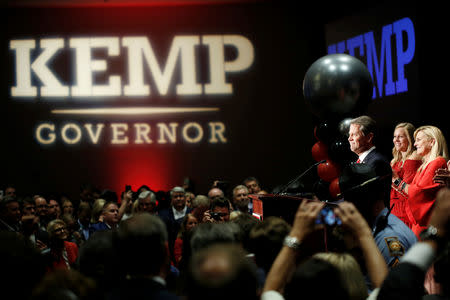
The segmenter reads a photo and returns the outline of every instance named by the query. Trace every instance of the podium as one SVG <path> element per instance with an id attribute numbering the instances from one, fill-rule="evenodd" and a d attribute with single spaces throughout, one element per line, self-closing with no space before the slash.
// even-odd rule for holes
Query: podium
<path id="1" fill-rule="evenodd" d="M 283 194 L 278 195 L 276 194 L 252 194 L 248 196 L 252 199 L 253 205 L 253 215 L 261 220 L 263 220 L 271 216 L 278 217 L 284 220 L 290 225 L 292 226 L 299 206 L 304 198 L 311 199 L 312 194 L 289 194 L 291 195 Z M 331 235 L 332 227 L 324 226 L 324 230 L 319 230 L 310 235 L 303 243 L 304 249 L 304 254 L 320 252 L 327 252 L 329 249 L 330 243 L 332 239 Z M 327 203 L 333 204 L 336 202 L 328 202 Z"/>
<path id="2" fill-rule="evenodd" d="M 270 216 L 274 216 L 279 217 L 283 219 L 291 225 L 292 225 L 295 215 L 302 200 L 306 198 L 311 199 L 312 194 L 309 193 L 307 194 L 251 194 L 248 196 L 252 199 L 253 207 L 253 215 L 261 220 Z"/>

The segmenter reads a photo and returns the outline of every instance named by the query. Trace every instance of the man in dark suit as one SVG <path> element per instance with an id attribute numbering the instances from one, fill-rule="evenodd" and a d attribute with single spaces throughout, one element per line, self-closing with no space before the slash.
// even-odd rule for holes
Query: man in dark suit
<path id="1" fill-rule="evenodd" d="M 348 139 L 351 151 L 358 155 L 358 159 L 355 163 L 364 163 L 370 166 L 375 172 L 377 176 L 392 176 L 392 171 L 389 160 L 380 152 L 377 149 L 375 145 L 376 129 L 376 122 L 370 116 L 361 116 L 351 120 L 349 130 L 349 135 Z M 390 207 L 389 203 L 387 198 L 386 207 Z"/>
<path id="2" fill-rule="evenodd" d="M 21 215 L 19 203 L 17 198 L 10 196 L 6 196 L 2 199 L 0 199 L 0 231 L 20 232 L 20 221 Z"/>
<path id="3" fill-rule="evenodd" d="M 339 185 L 343 192 L 343 196 L 346 201 L 353 203 L 356 208 L 361 214 L 371 228 L 374 240 L 384 259 L 389 268 L 395 267 L 405 252 L 413 246 L 417 241 L 415 234 L 399 219 L 388 211 L 384 204 L 390 195 L 391 183 L 391 178 L 378 177 L 373 169 L 367 164 L 362 163 L 360 164 L 351 164 L 344 167 L 339 178 Z M 351 248 L 351 241 L 345 243 L 347 250 Z M 355 257 L 359 257 L 356 253 Z"/>
<path id="4" fill-rule="evenodd" d="M 100 216 L 101 222 L 94 224 L 92 224 L 90 228 L 90 235 L 91 235 L 98 231 L 111 230 L 112 230 L 116 229 L 120 220 L 118 215 L 119 211 L 118 204 L 112 201 L 109 201 L 104 204 L 102 211 L 101 218 Z"/>
<path id="5" fill-rule="evenodd" d="M 21 227 L 22 233 L 27 239 L 31 240 L 34 245 L 41 250 L 45 250 L 49 244 L 49 239 L 48 232 L 43 230 L 39 228 L 39 218 L 36 214 L 36 210 L 35 201 L 30 197 L 26 197 L 22 200 L 21 207 L 21 215 L 22 213 L 21 222 Z"/>
<path id="6" fill-rule="evenodd" d="M 169 290 L 166 283 L 167 277 L 170 271 L 170 262 L 168 256 L 166 245 L 167 241 L 167 232 L 164 223 L 156 216 L 143 211 L 122 222 L 117 231 L 116 240 L 117 250 L 121 258 L 119 261 L 121 271 L 125 277 L 121 279 L 106 297 L 107 300 L 117 300 L 128 299 L 132 300 L 151 299 L 155 300 L 158 299 L 180 299 L 176 295 Z"/>
<path id="7" fill-rule="evenodd" d="M 170 191 L 171 203 L 169 208 L 159 211 L 158 215 L 163 221 L 166 225 L 168 233 L 168 242 L 170 254 L 172 259 L 174 258 L 173 253 L 174 244 L 182 222 L 186 214 L 190 213 L 191 209 L 186 206 L 186 201 L 185 192 L 184 188 L 180 187 L 175 187 Z"/>

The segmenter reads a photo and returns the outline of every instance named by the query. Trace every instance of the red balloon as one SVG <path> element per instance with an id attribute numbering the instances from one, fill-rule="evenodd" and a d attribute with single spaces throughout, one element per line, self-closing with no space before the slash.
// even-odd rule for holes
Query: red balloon
<path id="1" fill-rule="evenodd" d="M 339 182 L 339 178 L 338 177 L 334 179 L 333 179 L 330 184 L 329 187 L 330 194 L 332 197 L 332 198 L 336 199 L 338 194 L 340 194 L 341 190 L 340 192 Z"/>
<path id="2" fill-rule="evenodd" d="M 323 180 L 327 182 L 331 182 L 334 179 L 339 176 L 340 172 L 340 169 L 338 164 L 328 159 L 325 163 L 319 164 L 317 168 L 318 176 Z"/>
<path id="3" fill-rule="evenodd" d="M 324 143 L 320 141 L 319 141 L 315 143 L 312 148 L 312 155 L 313 157 L 317 162 L 328 158 L 328 146 Z"/>
<path id="4" fill-rule="evenodd" d="M 315 136 L 316 140 L 320 140 L 319 139 L 317 136 L 317 126 L 315 126 L 314 129 L 313 134 L 314 132 L 314 138 Z"/>

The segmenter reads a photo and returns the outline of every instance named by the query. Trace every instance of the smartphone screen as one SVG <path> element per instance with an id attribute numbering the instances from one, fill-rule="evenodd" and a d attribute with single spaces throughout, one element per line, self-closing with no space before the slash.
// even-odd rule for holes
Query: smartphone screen
<path id="1" fill-rule="evenodd" d="M 318 216 L 316 220 L 316 224 L 324 224 L 330 226 L 338 225 L 338 226 L 342 224 L 341 220 L 336 216 L 334 212 L 332 207 L 327 205 L 321 211 Z"/>

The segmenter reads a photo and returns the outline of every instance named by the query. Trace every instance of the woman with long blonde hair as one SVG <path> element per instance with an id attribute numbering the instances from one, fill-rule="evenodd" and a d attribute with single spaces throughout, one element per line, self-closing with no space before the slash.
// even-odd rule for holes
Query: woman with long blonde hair
<path id="1" fill-rule="evenodd" d="M 414 145 L 414 135 L 415 127 L 410 123 L 405 122 L 397 124 L 394 130 L 392 156 L 391 165 L 393 176 L 394 178 L 398 178 L 396 182 L 392 184 L 392 187 L 390 195 L 390 205 L 393 206 L 392 213 L 405 223 L 408 227 L 413 226 L 409 222 L 406 212 L 407 199 L 404 194 L 398 191 L 398 184 L 402 181 L 408 184 L 411 183 L 416 173 L 422 162 L 422 158 L 417 154 Z"/>
<path id="2" fill-rule="evenodd" d="M 313 258 L 322 260 L 330 263 L 337 268 L 341 276 L 342 281 L 347 291 L 350 300 L 360 300 L 368 298 L 368 293 L 367 286 L 365 281 L 364 276 L 358 263 L 354 257 L 347 253 L 321 252 L 313 255 Z"/>
<path id="3" fill-rule="evenodd" d="M 402 180 L 398 185 L 398 190 L 408 198 L 408 203 L 406 212 L 413 231 L 418 236 L 422 230 L 428 226 L 429 219 L 435 202 L 436 196 L 442 185 L 433 181 L 435 174 L 438 169 L 447 167 L 448 151 L 446 140 L 440 129 L 434 126 L 426 125 L 428 126 L 422 126 L 415 130 L 414 135 L 416 151 L 422 158 L 422 163 L 419 168 L 410 185 Z M 393 178 L 393 182 L 398 178 Z"/>

